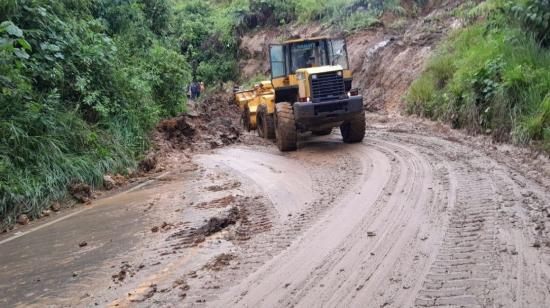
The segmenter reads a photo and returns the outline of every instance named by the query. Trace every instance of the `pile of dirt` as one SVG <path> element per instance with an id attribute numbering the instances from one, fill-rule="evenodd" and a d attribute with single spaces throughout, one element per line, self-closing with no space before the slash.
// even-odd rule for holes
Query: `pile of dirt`
<path id="1" fill-rule="evenodd" d="M 230 195 L 224 197 L 213 200 L 212 201 L 199 203 L 196 207 L 199 208 L 204 209 L 219 208 L 223 208 L 235 202 L 235 197 L 236 196 Z"/>
<path id="2" fill-rule="evenodd" d="M 78 201 L 82 203 L 84 203 L 88 202 L 93 198 L 91 186 L 85 183 L 79 182 L 74 182 L 68 185 L 68 187 L 69 193 Z"/>
<path id="3" fill-rule="evenodd" d="M 132 266 L 128 263 L 124 261 L 120 267 L 120 271 L 115 274 L 112 275 L 112 281 L 115 283 L 122 283 L 128 276 L 132 277 L 135 275 L 135 271 Z"/>
<path id="4" fill-rule="evenodd" d="M 186 247 L 194 246 L 205 241 L 206 237 L 216 233 L 232 225 L 235 225 L 241 218 L 240 209 L 234 206 L 216 216 L 210 217 L 204 224 L 197 228 L 193 228 L 179 231 L 171 235 L 168 240 L 181 238 L 182 240 L 180 244 Z"/>
<path id="5" fill-rule="evenodd" d="M 241 134 L 240 120 L 240 113 L 239 109 L 232 101 L 232 94 L 223 92 L 219 92 L 209 96 L 204 100 L 196 103 L 190 102 L 188 105 L 188 111 L 176 117 L 160 122 L 153 137 L 156 145 L 161 149 L 192 150 L 190 151 L 210 149 L 219 147 L 237 142 Z"/>
<path id="6" fill-rule="evenodd" d="M 241 183 L 236 181 L 232 181 L 234 182 L 229 182 L 222 185 L 214 185 L 207 187 L 206 188 L 207 191 L 215 192 L 228 190 L 235 189 L 241 186 Z"/>
<path id="7" fill-rule="evenodd" d="M 203 268 L 203 270 L 220 271 L 224 269 L 225 267 L 229 266 L 232 260 L 236 259 L 236 255 L 227 253 L 222 253 L 214 258 L 211 262 L 207 263 Z"/>
<path id="8" fill-rule="evenodd" d="M 252 235 L 259 234 L 271 229 L 272 226 L 269 212 L 264 201 L 257 197 L 253 198 L 249 197 L 228 195 L 224 197 L 201 203 L 195 207 L 206 210 L 219 209 L 223 209 L 222 211 L 206 220 L 200 226 L 185 228 L 171 234 L 166 240 L 176 240 L 172 247 L 188 247 L 195 246 L 205 241 L 207 237 L 221 231 L 225 231 L 224 238 L 231 241 L 236 244 L 249 240 Z"/>

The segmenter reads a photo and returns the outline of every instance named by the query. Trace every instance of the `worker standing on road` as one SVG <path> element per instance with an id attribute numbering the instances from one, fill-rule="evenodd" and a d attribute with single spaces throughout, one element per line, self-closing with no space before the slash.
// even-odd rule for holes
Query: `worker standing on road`
<path id="1" fill-rule="evenodd" d="M 204 82 L 201 81 L 199 84 L 199 95 L 203 93 L 205 90 Z"/>
<path id="2" fill-rule="evenodd" d="M 198 96 L 198 90 L 199 92 L 198 84 L 196 82 L 192 82 L 190 86 L 191 98 L 191 100 L 195 100 Z"/>

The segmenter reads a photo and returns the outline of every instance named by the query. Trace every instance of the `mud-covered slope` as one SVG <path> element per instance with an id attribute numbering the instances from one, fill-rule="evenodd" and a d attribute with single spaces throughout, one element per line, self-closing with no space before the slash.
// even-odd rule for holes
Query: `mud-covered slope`
<path id="1" fill-rule="evenodd" d="M 262 30 L 250 33 L 241 38 L 240 51 L 241 58 L 240 67 L 243 81 L 257 75 L 269 75 L 268 48 L 269 44 L 277 42 L 287 37 L 294 36 L 308 37 L 320 35 L 339 36 L 346 36 L 351 69 L 354 75 L 354 86 L 360 88 L 363 95 L 367 109 L 371 111 L 384 110 L 394 113 L 401 110 L 401 97 L 406 90 L 421 71 L 424 63 L 437 45 L 449 32 L 461 26 L 460 21 L 452 15 L 452 11 L 464 1 L 444 1 L 440 4 L 428 6 L 420 17 L 408 17 L 400 30 L 390 26 L 399 18 L 388 13 L 382 18 L 384 26 L 364 30 L 348 35 L 340 32 L 333 27 L 318 25 L 297 26 L 291 25 L 284 28 Z"/>

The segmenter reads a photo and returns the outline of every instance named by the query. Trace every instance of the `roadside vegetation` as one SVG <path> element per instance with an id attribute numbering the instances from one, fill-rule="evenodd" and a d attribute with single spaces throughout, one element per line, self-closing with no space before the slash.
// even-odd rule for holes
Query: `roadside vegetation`
<path id="1" fill-rule="evenodd" d="M 324 24 L 338 28 L 343 31 L 350 32 L 370 27 L 381 25 L 381 18 L 383 13 L 390 12 L 396 15 L 414 15 L 428 2 L 424 0 L 401 1 L 397 0 L 249 0 L 232 1 L 230 6 L 234 8 L 239 29 L 252 29 L 258 26 L 278 26 L 295 22 L 306 24 L 314 22 Z M 405 1 L 409 6 L 408 11 L 400 4 Z"/>
<path id="2" fill-rule="evenodd" d="M 439 48 L 427 64 L 424 72 L 411 86 L 406 97 L 408 112 L 433 119 L 446 121 L 456 128 L 464 128 L 473 133 L 491 134 L 497 141 L 511 141 L 521 144 L 530 144 L 550 152 L 550 10 L 550 0 L 489 0 L 480 4 L 468 3 L 456 12 L 467 25 L 453 34 Z"/>
<path id="3" fill-rule="evenodd" d="M 54 200 L 66 197 L 68 183 L 81 182 L 96 186 L 102 185 L 102 175 L 107 172 L 127 173 L 127 168 L 134 168 L 136 161 L 148 146 L 147 135 L 161 117 L 175 114 L 184 108 L 184 88 L 191 78 L 191 69 L 179 51 L 177 41 L 163 35 L 169 31 L 168 17 L 171 8 L 151 1 L 136 2 L 124 1 L 71 1 L 7 0 L 0 3 L 0 120 L 0 226 L 9 225 L 17 214 L 24 213 L 34 218 Z"/>
<path id="4" fill-rule="evenodd" d="M 148 136 L 158 121 L 185 110 L 186 88 L 191 80 L 204 81 L 209 88 L 238 78 L 238 50 L 239 36 L 253 29 L 299 22 L 303 23 L 316 22 L 325 23 L 351 31 L 376 24 L 384 11 L 402 12 L 397 0 L 322 0 L 318 1 L 278 0 L 81 0 L 2 0 L 0 7 L 0 230 L 12 225 L 17 215 L 24 213 L 32 219 L 37 217 L 55 201 L 67 198 L 67 186 L 72 183 L 83 183 L 100 188 L 105 173 L 126 174 L 133 171 L 149 147 Z"/>

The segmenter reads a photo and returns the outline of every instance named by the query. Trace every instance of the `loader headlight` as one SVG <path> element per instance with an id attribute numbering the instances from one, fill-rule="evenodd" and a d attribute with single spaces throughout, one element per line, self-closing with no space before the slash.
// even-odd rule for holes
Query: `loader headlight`
<path id="1" fill-rule="evenodd" d="M 312 80 L 316 80 L 318 78 L 317 74 L 312 74 L 314 75 L 311 75 Z"/>
<path id="2" fill-rule="evenodd" d="M 337 74 L 339 77 L 342 77 L 342 71 L 338 71 Z"/>

